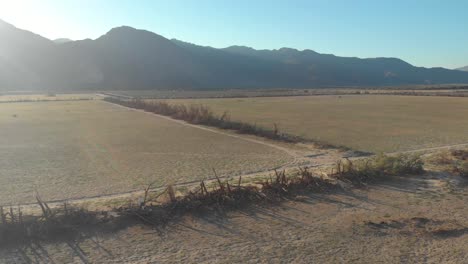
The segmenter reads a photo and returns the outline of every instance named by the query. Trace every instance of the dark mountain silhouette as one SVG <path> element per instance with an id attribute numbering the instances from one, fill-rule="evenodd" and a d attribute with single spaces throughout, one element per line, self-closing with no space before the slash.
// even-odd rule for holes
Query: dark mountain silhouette
<path id="1" fill-rule="evenodd" d="M 468 66 L 463 67 L 459 68 L 456 70 L 464 71 L 468 71 Z"/>
<path id="2" fill-rule="evenodd" d="M 169 40 L 152 32 L 126 27 L 114 28 L 104 35 L 95 40 L 65 41 L 52 41 L 28 31 L 22 30 L 0 20 L 0 86 L 0 90 L 39 89 L 182 89 L 275 88 L 305 88 L 333 86 L 357 86 L 415 84 L 468 83 L 468 72 L 438 68 L 425 68 L 415 67 L 399 59 L 393 58 L 376 58 L 366 59 L 343 57 L 319 53 L 309 50 L 300 51 L 288 48 L 276 50 L 256 50 L 248 47 L 236 46 L 220 49 L 200 46 L 177 40 Z"/>
<path id="3" fill-rule="evenodd" d="M 106 34 L 95 40 L 74 41 L 60 45 L 58 49 L 62 57 L 74 64 L 69 69 L 69 78 L 80 79 L 75 85 L 76 88 L 123 89 L 138 89 L 191 88 L 198 86 L 198 80 L 205 76 L 204 69 L 193 62 L 192 56 L 183 49 L 166 39 L 156 34 L 142 30 L 138 30 L 128 27 L 121 27 L 113 29 Z"/>
<path id="4" fill-rule="evenodd" d="M 18 29 L 4 21 L 0 21 L 0 68 L 3 70 L 0 74 L 0 87 L 10 89 L 29 89 L 43 84 L 46 85 L 49 83 L 43 77 L 51 78 L 54 76 L 56 57 L 55 45 L 52 41 L 27 31 Z"/>

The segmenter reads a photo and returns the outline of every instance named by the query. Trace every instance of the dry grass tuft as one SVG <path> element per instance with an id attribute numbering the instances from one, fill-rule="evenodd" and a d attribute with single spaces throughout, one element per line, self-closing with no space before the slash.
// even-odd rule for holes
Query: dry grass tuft
<path id="1" fill-rule="evenodd" d="M 443 165 L 445 170 L 447 170 L 462 177 L 468 178 L 468 150 L 452 150 L 448 151 L 439 153 L 432 158 L 432 162 L 438 165 Z"/>
<path id="2" fill-rule="evenodd" d="M 468 162 L 466 161 L 465 161 L 458 165 L 454 168 L 454 172 L 458 174 L 460 176 L 466 178 L 468 178 Z"/>
<path id="3" fill-rule="evenodd" d="M 354 162 L 348 159 L 338 161 L 335 168 L 332 173 L 332 176 L 337 179 L 346 182 L 356 184 L 364 184 L 368 182 L 384 176 L 398 176 L 410 174 L 419 174 L 424 172 L 423 167 L 424 163 L 419 155 L 410 155 L 402 154 L 395 156 L 389 156 L 382 154 L 380 154 L 372 158 L 354 161 Z"/>
<path id="4" fill-rule="evenodd" d="M 12 207 L 6 208 L 0 206 L 0 216 L 1 220 L 0 227 L 0 246 L 3 247 L 13 246 L 19 244 L 27 244 L 46 240 L 50 241 L 59 240 L 73 240 L 81 236 L 86 231 L 98 227 L 102 227 L 102 225 L 110 221 L 109 215 L 105 212 L 93 212 L 80 208 L 70 206 L 65 203 L 61 208 L 50 209 L 46 203 L 38 199 L 38 204 L 44 212 L 41 216 L 37 216 L 25 215 L 22 211 L 20 206 L 16 208 Z"/>
<path id="5" fill-rule="evenodd" d="M 298 171 L 295 175 L 291 176 L 287 176 L 285 171 L 279 171 L 275 170 L 274 178 L 272 177 L 260 183 L 262 187 L 262 191 L 270 195 L 271 197 L 273 193 L 276 196 L 282 196 L 294 194 L 296 192 L 306 189 L 306 190 L 321 191 L 326 191 L 337 188 L 337 186 L 332 180 L 322 177 L 324 176 L 315 175 L 309 171 L 306 167 L 303 168 L 299 167 Z"/>
<path id="6" fill-rule="evenodd" d="M 464 161 L 468 160 L 468 150 L 453 150 L 450 152 L 452 156 L 459 160 L 464 160 Z"/>

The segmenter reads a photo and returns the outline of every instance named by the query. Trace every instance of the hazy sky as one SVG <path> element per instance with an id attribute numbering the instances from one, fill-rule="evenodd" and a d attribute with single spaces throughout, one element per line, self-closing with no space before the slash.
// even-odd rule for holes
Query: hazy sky
<path id="1" fill-rule="evenodd" d="M 0 18 L 20 28 L 26 29 L 52 39 L 64 37 L 73 39 L 96 38 L 116 26 L 125 25 L 149 30 L 169 38 L 175 38 L 198 44 L 216 47 L 224 47 L 232 45 L 245 45 L 260 49 L 273 49 L 283 47 L 291 47 L 299 49 L 311 49 L 321 53 L 330 53 L 342 56 L 371 57 L 399 57 L 416 66 L 453 68 L 468 65 L 468 1 L 405 0 L 380 1 L 376 0 L 276 0 L 147 0 L 31 0 L 27 1 L 13 0 L 0 0 Z"/>

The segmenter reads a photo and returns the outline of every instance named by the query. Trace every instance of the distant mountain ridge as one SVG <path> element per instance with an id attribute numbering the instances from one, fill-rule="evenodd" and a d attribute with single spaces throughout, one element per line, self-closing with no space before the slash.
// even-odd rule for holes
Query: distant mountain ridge
<path id="1" fill-rule="evenodd" d="M 456 70 L 464 71 L 468 71 L 468 66 L 463 67 L 459 68 Z"/>
<path id="2" fill-rule="evenodd" d="M 417 84 L 468 83 L 468 72 L 438 68 L 427 68 L 415 67 L 397 58 L 372 58 L 364 59 L 321 54 L 311 50 L 299 50 L 288 48 L 283 48 L 276 50 L 257 50 L 242 46 L 233 46 L 222 49 L 201 46 L 177 40 L 170 40 L 154 33 L 125 26 L 115 28 L 95 40 L 88 39 L 77 41 L 61 40 L 52 41 L 28 31 L 22 30 L 0 20 L 0 90 L 8 90 L 61 89 L 65 90 L 80 89 L 113 90 L 150 89 L 230 89 L 307 88 L 333 86 L 367 86 Z"/>
<path id="3" fill-rule="evenodd" d="M 66 38 L 60 38 L 53 40 L 54 43 L 61 44 L 69 42 L 72 42 L 73 40 Z"/>

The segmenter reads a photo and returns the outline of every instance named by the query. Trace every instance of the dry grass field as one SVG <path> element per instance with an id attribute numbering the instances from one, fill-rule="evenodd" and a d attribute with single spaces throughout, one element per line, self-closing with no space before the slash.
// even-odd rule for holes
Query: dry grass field
<path id="1" fill-rule="evenodd" d="M 12 204 L 34 201 L 35 191 L 39 192 L 44 200 L 74 198 L 115 193 L 141 189 L 149 183 L 155 181 L 156 186 L 166 184 L 198 180 L 212 176 L 212 168 L 216 169 L 220 175 L 236 174 L 268 169 L 288 162 L 291 158 L 284 152 L 267 146 L 181 124 L 155 116 L 127 109 L 100 101 L 72 101 L 66 102 L 16 103 L 0 103 L 0 199 L 2 204 Z"/>
<path id="2" fill-rule="evenodd" d="M 87 100 L 98 99 L 103 98 L 94 94 L 85 94 L 87 93 L 80 94 L 76 93 L 64 94 L 52 94 L 54 93 L 46 94 L 0 94 L 0 103 L 10 102 L 33 101 L 53 101 L 76 100 Z"/>
<path id="3" fill-rule="evenodd" d="M 36 240 L 24 246 L 0 248 L 0 263 L 285 263 L 464 263 L 468 256 L 467 179 L 453 169 L 466 159 L 466 151 L 444 151 L 424 153 L 425 171 L 418 175 L 389 175 L 370 181 L 359 188 L 347 181 L 342 181 L 337 188 L 322 190 L 312 188 L 304 189 L 282 199 L 248 203 L 230 209 L 219 207 L 182 214 L 161 226 L 150 222 L 106 223 L 104 230 L 85 232 L 73 239 L 49 241 Z M 292 161 L 285 152 L 267 145 L 268 141 L 251 141 L 254 137 L 209 131 L 148 113 L 95 100 L 82 101 L 0 104 L 0 199 L 6 203 L 32 201 L 35 189 L 39 191 L 45 200 L 97 195 L 141 189 L 149 182 L 156 181 L 158 185 L 211 177 L 211 167 L 216 168 L 221 175 L 234 174 L 270 168 Z M 395 131 L 412 121 L 421 126 L 431 118 L 425 112 L 428 97 L 420 97 L 382 96 L 336 97 L 321 97 L 201 100 L 218 111 L 229 107 L 267 118 L 280 117 L 287 122 L 300 115 L 297 106 L 302 104 L 302 110 L 319 109 L 315 104 L 334 106 L 327 109 L 330 117 L 336 118 L 353 109 L 364 116 L 358 118 L 362 127 L 369 129 L 378 117 L 387 118 L 396 125 Z M 439 132 L 449 133 L 466 126 L 459 112 L 464 111 L 462 98 L 443 98 L 456 100 L 442 102 L 458 112 L 444 119 L 445 110 L 432 111 L 435 124 L 452 126 Z M 433 130 L 423 131 L 424 127 L 413 128 L 415 135 L 403 130 L 407 141 L 409 136 L 435 135 Z M 366 142 L 383 144 L 382 138 L 365 139 L 372 134 L 370 130 L 360 136 Z M 278 144 L 295 153 L 309 145 Z M 324 164 L 323 155 L 304 155 L 319 164 Z M 250 109 L 241 108 L 243 100 L 252 100 Z M 329 171 L 332 167 L 315 167 L 314 172 Z M 401 117 L 403 112 L 412 113 L 407 121 Z M 272 110 L 269 117 L 259 105 Z M 346 122 L 343 117 L 328 122 Z M 441 107 L 437 103 L 429 101 L 433 107 Z M 336 150 L 321 149 L 325 154 Z M 393 127 L 382 121 L 387 130 Z M 373 106 L 381 111 L 368 111 Z M 274 110 L 282 106 L 286 111 Z M 352 119 L 353 114 L 344 116 Z M 303 121 L 303 127 L 310 123 Z"/>
<path id="4" fill-rule="evenodd" d="M 187 99 L 167 100 L 174 103 L 197 104 L 207 105 L 219 114 L 229 110 L 232 120 L 240 120 L 271 128 L 275 122 L 281 131 L 311 139 L 322 141 L 335 145 L 342 145 L 356 149 L 377 152 L 388 152 L 408 150 L 468 142 L 468 98 L 373 95 L 278 97 L 256 98 L 198 99 Z"/>
<path id="5" fill-rule="evenodd" d="M 113 95 L 127 96 L 149 99 L 180 99 L 195 98 L 199 99 L 204 98 L 220 98 L 263 97 L 292 96 L 327 95 L 342 95 L 365 94 L 370 94 L 429 95 L 433 96 L 437 95 L 448 96 L 468 96 L 468 86 L 462 85 L 413 85 L 409 86 L 373 87 L 330 87 L 307 89 L 267 89 L 247 90 L 243 89 L 213 90 L 198 90 L 194 91 L 174 90 L 139 90 L 117 91 L 105 92 Z"/>

